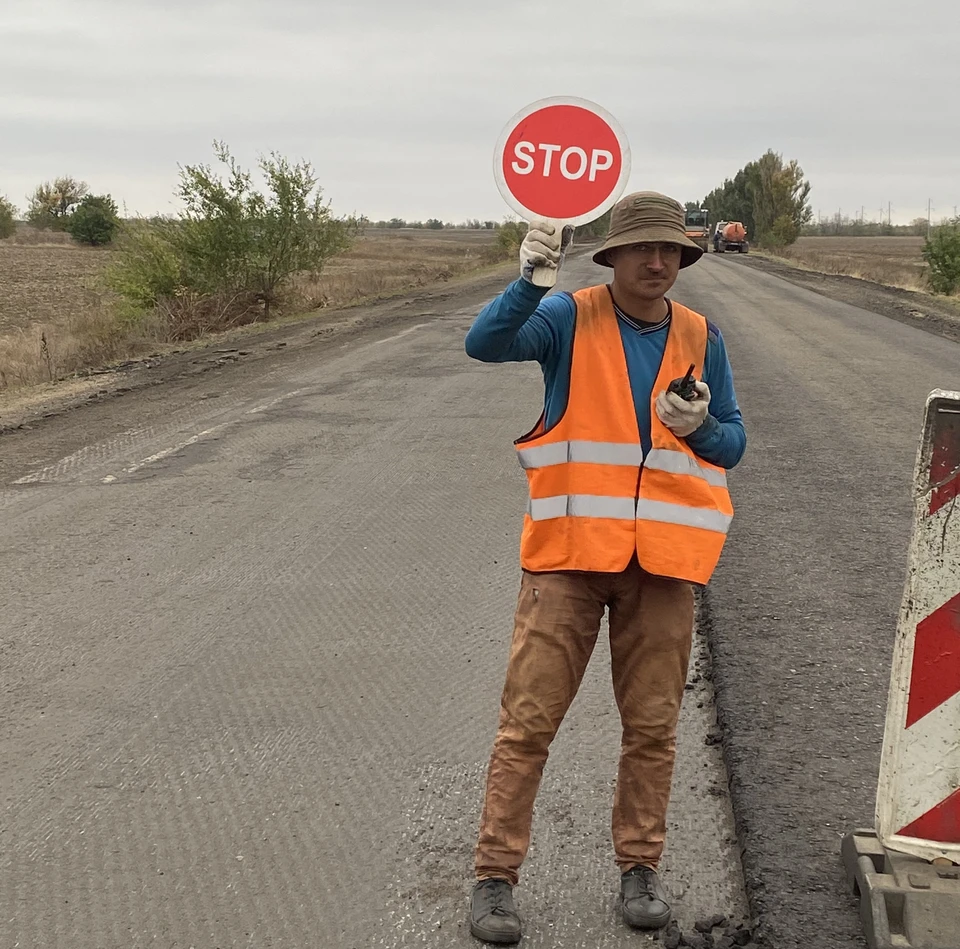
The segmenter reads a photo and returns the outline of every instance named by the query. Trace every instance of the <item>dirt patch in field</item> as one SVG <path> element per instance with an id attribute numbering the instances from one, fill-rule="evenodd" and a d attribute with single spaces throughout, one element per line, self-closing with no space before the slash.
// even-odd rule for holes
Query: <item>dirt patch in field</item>
<path id="1" fill-rule="evenodd" d="M 782 257 L 801 267 L 822 273 L 852 276 L 884 285 L 913 290 L 928 290 L 925 278 L 926 265 L 921 254 L 925 239 L 918 237 L 858 237 L 802 237 L 795 244 L 781 252 Z"/>

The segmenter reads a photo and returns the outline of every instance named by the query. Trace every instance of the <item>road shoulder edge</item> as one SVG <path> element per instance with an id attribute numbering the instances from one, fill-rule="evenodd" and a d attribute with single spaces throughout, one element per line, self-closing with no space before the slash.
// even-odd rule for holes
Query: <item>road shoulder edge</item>
<path id="1" fill-rule="evenodd" d="M 887 285 L 848 275 L 828 274 L 795 266 L 778 258 L 756 254 L 747 256 L 737 255 L 729 259 L 737 266 L 743 266 L 763 272 L 836 301 L 859 307 L 930 333 L 960 342 L 960 308 L 922 292 Z"/>

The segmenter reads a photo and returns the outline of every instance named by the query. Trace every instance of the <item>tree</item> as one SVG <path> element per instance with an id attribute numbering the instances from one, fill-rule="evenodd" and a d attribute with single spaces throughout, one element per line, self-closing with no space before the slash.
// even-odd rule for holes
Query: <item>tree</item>
<path id="1" fill-rule="evenodd" d="M 750 163 L 737 172 L 733 179 L 726 179 L 723 184 L 706 196 L 701 205 L 710 210 L 710 219 L 714 221 L 739 221 L 743 223 L 751 240 L 755 235 L 755 229 L 752 203 L 749 191 L 749 185 L 755 174 L 756 163 Z"/>
<path id="2" fill-rule="evenodd" d="M 68 216 L 88 192 L 88 185 L 71 177 L 63 176 L 52 182 L 45 182 L 37 186 L 33 193 L 28 196 L 27 221 L 37 227 L 64 230 Z"/>
<path id="3" fill-rule="evenodd" d="M 769 149 L 761 158 L 746 165 L 731 179 L 726 179 L 724 183 L 705 197 L 702 206 L 709 208 L 712 220 L 739 221 L 743 223 L 749 236 L 756 242 L 773 246 L 783 246 L 796 240 L 801 228 L 812 219 L 812 211 L 808 202 L 811 186 L 804 178 L 803 172 L 795 159 L 785 164 L 781 155 Z"/>
<path id="4" fill-rule="evenodd" d="M 16 221 L 17 209 L 10 201 L 3 196 L 0 196 L 0 239 L 11 237 L 16 231 Z"/>
<path id="5" fill-rule="evenodd" d="M 955 217 L 937 227 L 925 242 L 922 253 L 929 268 L 928 280 L 933 291 L 939 294 L 951 294 L 960 289 L 960 217 Z"/>
<path id="6" fill-rule="evenodd" d="M 767 242 L 770 246 L 781 248 L 789 246 L 795 242 L 799 235 L 799 228 L 794 220 L 787 214 L 782 214 L 773 222 Z"/>
<path id="7" fill-rule="evenodd" d="M 780 154 L 768 150 L 755 164 L 747 189 L 752 205 L 755 238 L 759 243 L 782 248 L 794 242 L 799 234 L 800 228 L 812 218 L 812 210 L 808 203 L 810 184 L 804 179 L 802 170 L 795 159 L 785 165 Z"/>
<path id="8" fill-rule="evenodd" d="M 251 299 L 262 305 L 265 318 L 276 301 L 279 286 L 297 272 L 318 275 L 327 260 L 348 247 L 358 220 L 334 218 L 323 198 L 312 167 L 307 161 L 294 164 L 275 153 L 257 163 L 267 185 L 266 194 L 255 189 L 251 174 L 240 167 L 224 143 L 214 142 L 215 155 L 226 171 L 223 178 L 206 165 L 181 167 L 178 193 L 186 210 L 176 219 L 130 227 L 109 277 L 112 287 L 137 306 L 154 305 L 174 295 L 193 295 L 200 304 L 205 300 L 233 300 L 235 306 L 249 306 Z"/>
<path id="9" fill-rule="evenodd" d="M 76 242 L 93 246 L 101 246 L 111 243 L 119 225 L 118 208 L 110 195 L 101 195 L 97 196 L 87 194 L 66 220 L 65 229 Z"/>
<path id="10" fill-rule="evenodd" d="M 608 209 L 604 214 L 587 224 L 577 227 L 575 237 L 588 240 L 605 237 L 608 231 L 612 213 L 612 209 Z"/>
<path id="11" fill-rule="evenodd" d="M 424 227 L 430 229 L 443 229 L 445 226 L 442 220 L 434 218 L 430 218 L 424 223 Z"/>

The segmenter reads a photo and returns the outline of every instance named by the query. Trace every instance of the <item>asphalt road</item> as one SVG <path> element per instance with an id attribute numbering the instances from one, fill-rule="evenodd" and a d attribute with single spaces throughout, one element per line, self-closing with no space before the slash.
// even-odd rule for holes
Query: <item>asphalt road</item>
<path id="1" fill-rule="evenodd" d="M 770 944 L 780 949 L 862 945 L 861 927 L 837 859 L 841 836 L 855 827 L 872 826 L 892 644 L 903 585 L 912 514 L 912 477 L 926 395 L 935 387 L 960 389 L 960 344 L 820 295 L 729 260 L 710 257 L 677 295 L 711 315 L 724 332 L 748 429 L 748 452 L 730 479 L 737 512 L 728 547 L 706 597 L 706 623 L 715 664 L 719 703 L 749 890 Z"/>
<path id="2" fill-rule="evenodd" d="M 463 355 L 462 338 L 479 305 L 496 290 L 491 280 L 440 295 L 389 323 L 55 417 L 0 441 L 0 560 L 5 592 L 0 630 L 0 947 L 469 946 L 463 920 L 484 770 L 495 721 L 518 578 L 516 545 L 525 486 L 510 443 L 540 412 L 537 367 L 478 365 Z M 702 606 L 713 662 L 702 651 L 684 713 L 665 874 L 684 927 L 703 914 L 744 914 L 740 857 L 765 940 L 780 949 L 858 945 L 861 928 L 837 862 L 841 834 L 871 821 L 887 676 L 909 527 L 911 474 L 923 400 L 929 388 L 960 384 L 960 345 L 710 256 L 681 277 L 675 296 L 714 318 L 726 337 L 748 426 L 749 454 L 730 480 L 738 517 L 724 558 Z M 600 649 L 549 762 L 519 897 L 531 946 L 612 947 L 650 943 L 618 923 L 608 825 L 619 734 L 604 650 Z M 733 836 L 723 760 L 706 738 L 713 722 L 711 677 L 716 685 L 740 841 Z M 585 258 L 572 258 L 562 281 L 570 289 L 604 277 Z"/>
<path id="3" fill-rule="evenodd" d="M 0 625 L 0 948 L 265 947 L 468 946 L 465 918 L 484 773 L 495 727 L 518 584 L 517 543 L 526 487 L 511 442 L 538 415 L 541 387 L 536 366 L 487 367 L 463 354 L 464 332 L 496 284 L 489 279 L 472 289 L 446 290 L 433 304 L 369 329 L 94 405 L 3 437 L 0 558 L 6 593 Z M 547 768 L 531 853 L 518 894 L 531 947 L 650 945 L 619 922 L 609 823 L 620 733 L 602 646 Z M 703 647 L 684 716 L 665 879 L 683 926 L 719 912 L 742 920 L 747 912 L 721 748 L 706 741 L 716 718 Z M 573 260 L 566 280 L 588 280 L 593 267 Z"/>

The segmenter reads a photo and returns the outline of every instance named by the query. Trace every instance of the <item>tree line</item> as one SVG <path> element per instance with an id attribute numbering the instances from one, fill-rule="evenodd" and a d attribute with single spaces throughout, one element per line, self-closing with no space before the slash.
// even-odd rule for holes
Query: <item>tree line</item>
<path id="1" fill-rule="evenodd" d="M 866 221 L 859 217 L 852 217 L 838 212 L 830 217 L 813 220 L 802 228 L 801 236 L 861 236 L 865 237 L 888 236 L 909 236 L 926 237 L 930 228 L 927 217 L 916 217 L 908 224 L 894 225 L 885 221 Z"/>
<path id="2" fill-rule="evenodd" d="M 68 176 L 64 176 L 37 186 L 29 197 L 24 222 L 38 229 L 67 232 L 80 243 L 95 246 L 109 244 L 114 238 L 122 222 L 117 206 L 110 195 L 90 195 L 87 183 Z M 459 229 L 497 231 L 507 222 L 474 218 L 457 223 L 444 221 L 438 218 L 407 220 L 399 217 L 374 221 L 360 214 L 355 220 L 362 229 L 424 229 L 428 230 Z M 15 234 L 18 218 L 18 207 L 0 194 L 0 240 Z"/>
<path id="3" fill-rule="evenodd" d="M 751 240 L 758 245 L 775 248 L 787 246 L 795 242 L 804 227 L 811 221 L 813 213 L 808 201 L 811 187 L 796 159 L 785 162 L 781 154 L 769 150 L 758 159 L 750 162 L 704 197 L 696 206 L 708 208 L 713 221 L 738 221 L 743 223 Z"/>

